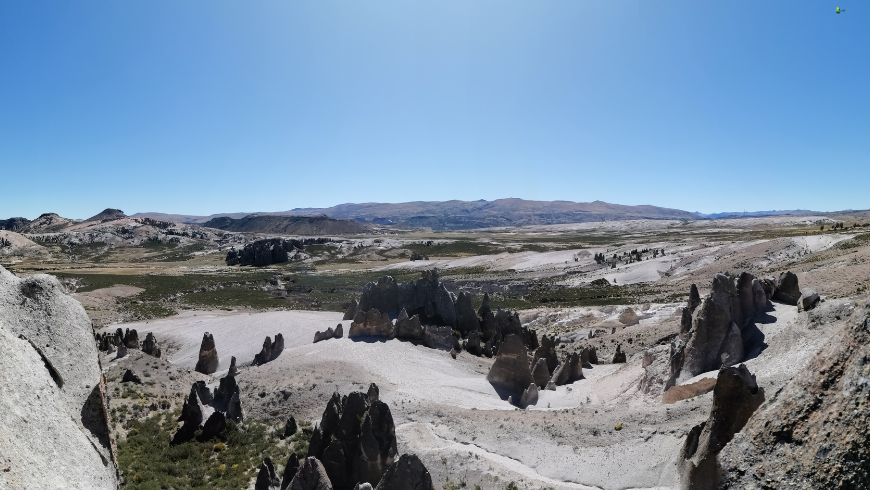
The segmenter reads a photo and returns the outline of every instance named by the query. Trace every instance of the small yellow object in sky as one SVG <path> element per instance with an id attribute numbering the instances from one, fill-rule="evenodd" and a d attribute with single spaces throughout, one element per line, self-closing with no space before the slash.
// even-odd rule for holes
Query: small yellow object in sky
<path id="1" fill-rule="evenodd" d="M 842 12 L 845 12 L 845 10 L 840 8 L 841 7 L 836 7 L 836 13 L 839 14 Z"/>

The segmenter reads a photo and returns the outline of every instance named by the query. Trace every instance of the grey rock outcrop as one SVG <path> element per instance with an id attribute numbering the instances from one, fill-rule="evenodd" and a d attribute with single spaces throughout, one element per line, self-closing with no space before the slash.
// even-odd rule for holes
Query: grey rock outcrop
<path id="1" fill-rule="evenodd" d="M 384 472 L 394 461 L 397 455 L 395 431 L 395 427 L 389 407 L 379 400 L 370 400 L 367 393 L 353 392 L 345 397 L 335 393 L 328 403 L 320 422 L 319 426 L 315 427 L 309 446 L 309 456 L 315 457 L 323 463 L 323 468 L 333 486 L 339 490 L 350 490 L 358 482 L 378 482 Z M 370 386 L 369 393 L 374 392 Z"/>
<path id="2" fill-rule="evenodd" d="M 316 457 L 307 457 L 298 471 L 287 487 L 290 490 L 333 490 L 333 487 L 322 463 Z"/>
<path id="3" fill-rule="evenodd" d="M 213 336 L 209 333 L 205 331 L 200 349 L 198 361 L 195 367 L 195 371 L 205 374 L 211 374 L 215 372 L 219 364 L 219 360 Z"/>
<path id="4" fill-rule="evenodd" d="M 90 320 L 80 303 L 68 295 L 63 285 L 54 277 L 42 274 L 20 279 L 0 266 L 0 403 L 0 452 L 3 462 L 0 474 L 0 488 L 72 488 L 115 489 L 118 485 L 113 439 L 109 430 L 105 383 L 102 375 Z"/>
<path id="5" fill-rule="evenodd" d="M 271 459 L 266 457 L 260 467 L 255 483 L 254 488 L 256 490 L 280 490 L 280 482 Z"/>
<path id="6" fill-rule="evenodd" d="M 123 342 L 128 349 L 140 349 L 137 330 L 133 329 L 127 329 L 124 337 Z"/>
<path id="7" fill-rule="evenodd" d="M 281 354 L 284 348 L 284 341 L 282 333 L 277 333 L 273 342 L 268 335 L 265 339 L 260 353 L 256 355 L 252 363 L 253 366 L 261 365 L 274 360 Z"/>
<path id="8" fill-rule="evenodd" d="M 465 350 L 471 354 L 477 356 L 483 355 L 483 348 L 482 348 L 480 332 L 478 331 L 473 331 L 468 334 L 466 343 L 465 344 Z"/>
<path id="9" fill-rule="evenodd" d="M 232 420 L 236 421 L 240 421 L 244 419 L 244 412 L 241 404 L 240 397 L 240 393 L 237 391 L 233 393 L 228 405 L 226 412 L 226 418 Z"/>
<path id="10" fill-rule="evenodd" d="M 865 296 L 849 317 L 827 335 L 827 342 L 792 379 L 755 412 L 740 432 L 736 434 L 718 455 L 720 470 L 718 488 L 762 488 L 763 483 L 776 488 L 816 489 L 839 488 L 870 488 L 870 467 L 867 463 L 867 449 L 870 445 L 870 431 L 866 430 L 868 417 L 867 402 L 870 386 L 867 381 L 868 360 L 870 355 L 870 297 Z"/>
<path id="11" fill-rule="evenodd" d="M 367 398 L 370 404 L 375 401 L 379 401 L 379 388 L 375 383 L 371 383 L 367 392 Z"/>
<path id="12" fill-rule="evenodd" d="M 448 351 L 459 347 L 458 340 L 453 334 L 452 328 L 448 326 L 430 326 L 428 325 L 423 327 L 424 329 L 424 337 L 423 342 L 425 346 L 430 348 Z"/>
<path id="13" fill-rule="evenodd" d="M 460 292 L 455 305 L 457 322 L 457 329 L 463 336 L 467 336 L 471 332 L 479 331 L 480 326 L 480 322 L 472 305 L 472 301 L 471 294 L 467 292 Z"/>
<path id="14" fill-rule="evenodd" d="M 790 271 L 782 272 L 777 280 L 774 297 L 777 300 L 783 303 L 796 306 L 801 294 L 800 288 L 798 282 L 798 277 Z"/>
<path id="15" fill-rule="evenodd" d="M 694 284 L 691 284 L 689 298 L 686 305 L 683 309 L 681 319 L 681 324 L 680 337 L 684 338 L 687 333 L 691 330 L 692 324 L 692 316 L 695 310 L 700 305 L 701 300 L 697 286 Z"/>
<path id="16" fill-rule="evenodd" d="M 534 379 L 535 384 L 541 388 L 544 389 L 551 378 L 551 375 L 548 369 L 546 359 L 542 358 L 538 358 L 536 362 L 534 362 L 534 366 L 532 370 L 532 375 Z"/>
<path id="17" fill-rule="evenodd" d="M 713 391 L 713 405 L 707 421 L 693 428 L 690 432 L 682 448 L 678 459 L 681 488 L 688 490 L 717 488 L 721 471 L 716 456 L 745 425 L 764 400 L 764 390 L 758 387 L 755 378 L 743 364 L 738 367 L 725 367 L 720 370 Z"/>
<path id="18" fill-rule="evenodd" d="M 617 345 L 612 361 L 613 364 L 622 363 L 626 363 L 627 361 L 626 355 L 621 349 L 621 345 Z"/>
<path id="19" fill-rule="evenodd" d="M 396 322 L 395 329 L 396 338 L 413 341 L 422 341 L 424 337 L 425 333 L 424 329 L 420 322 L 418 314 L 409 318 L 405 309 L 402 309 Z"/>
<path id="20" fill-rule="evenodd" d="M 820 301 L 820 297 L 818 293 L 814 290 L 810 288 L 803 288 L 801 291 L 801 295 L 798 302 L 798 311 L 808 311 L 814 309 L 818 305 Z"/>
<path id="21" fill-rule="evenodd" d="M 294 417 L 290 416 L 285 424 L 285 428 L 283 434 L 284 438 L 290 437 L 296 433 L 298 429 L 296 421 Z"/>
<path id="22" fill-rule="evenodd" d="M 517 335 L 508 335 L 501 344 L 495 361 L 487 375 L 487 379 L 503 399 L 509 396 L 519 399 L 523 392 L 530 384 L 534 383 L 534 379 L 530 370 L 528 352 L 525 346 Z"/>
<path id="23" fill-rule="evenodd" d="M 303 245 L 301 241 L 292 239 L 270 238 L 272 239 L 262 239 L 246 244 L 242 250 L 231 249 L 227 254 L 225 261 L 228 266 L 238 265 L 245 266 L 257 266 L 257 267 L 286 262 L 289 260 L 290 254 L 288 253 L 303 249 Z"/>
<path id="24" fill-rule="evenodd" d="M 214 410 L 202 426 L 202 431 L 200 437 L 201 440 L 206 441 L 218 436 L 227 428 L 226 418 L 223 412 L 215 411 Z"/>
<path id="25" fill-rule="evenodd" d="M 434 490 L 431 476 L 425 466 L 415 454 L 403 454 L 398 460 L 387 469 L 377 486 L 375 490 Z"/>
<path id="26" fill-rule="evenodd" d="M 535 351 L 533 363 L 537 363 L 537 359 L 545 359 L 549 373 L 552 374 L 559 364 L 556 352 L 555 338 L 544 335 L 541 338 L 540 346 Z"/>
<path id="27" fill-rule="evenodd" d="M 531 405 L 537 404 L 538 398 L 538 388 L 535 383 L 531 383 L 528 388 L 525 389 L 520 397 L 518 406 L 521 408 L 525 408 Z"/>
<path id="28" fill-rule="evenodd" d="M 335 332 L 330 326 L 326 331 L 322 332 L 321 331 L 317 331 L 314 336 L 314 340 L 313 343 L 316 343 L 334 338 L 335 338 Z"/>
<path id="29" fill-rule="evenodd" d="M 552 379 L 554 383 L 558 386 L 569 384 L 584 378 L 582 368 L 582 362 L 580 356 L 576 353 L 572 353 L 566 357 L 565 361 L 559 365 L 553 374 Z"/>
<path id="30" fill-rule="evenodd" d="M 348 338 L 369 337 L 395 338 L 395 330 L 388 314 L 382 313 L 377 309 L 373 308 L 363 312 L 362 310 L 358 311 L 356 316 L 349 329 Z"/>
<path id="31" fill-rule="evenodd" d="M 142 344 L 142 350 L 144 353 L 158 358 L 161 357 L 161 350 L 153 333 L 149 332 L 146 336 L 145 340 Z"/>
<path id="32" fill-rule="evenodd" d="M 680 340 L 673 343 L 671 350 L 671 375 L 665 387 L 667 389 L 696 375 L 725 366 L 735 365 L 744 359 L 747 341 L 752 348 L 753 336 L 747 329 L 752 323 L 755 316 L 768 308 L 764 284 L 751 274 L 743 272 L 735 282 L 729 275 L 717 274 L 713 279 L 711 292 L 692 313 L 691 329 L 687 332 L 682 333 Z"/>
<path id="33" fill-rule="evenodd" d="M 334 338 L 342 338 L 344 335 L 343 330 L 343 326 L 340 322 L 334 330 Z"/>
<path id="34" fill-rule="evenodd" d="M 122 341 L 117 347 L 117 353 L 115 359 L 115 360 L 120 359 L 127 356 L 128 355 L 128 351 L 126 346 Z"/>
<path id="35" fill-rule="evenodd" d="M 344 315 L 342 319 L 343 321 L 352 320 L 354 319 L 356 312 L 358 308 L 358 304 L 357 300 L 353 299 L 347 306 Z"/>
<path id="36" fill-rule="evenodd" d="M 287 461 L 282 478 L 281 486 L 281 490 L 285 490 L 289 487 L 291 482 L 298 472 L 299 470 L 299 463 L 297 455 L 295 453 L 291 453 Z"/>
<path id="37" fill-rule="evenodd" d="M 237 366 L 236 365 L 236 359 L 233 355 L 231 358 L 231 363 L 228 372 L 228 374 L 233 375 L 237 374 L 238 370 Z"/>

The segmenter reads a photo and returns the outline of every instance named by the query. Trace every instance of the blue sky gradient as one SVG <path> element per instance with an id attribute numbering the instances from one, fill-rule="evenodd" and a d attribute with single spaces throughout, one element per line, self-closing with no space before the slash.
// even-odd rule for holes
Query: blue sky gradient
<path id="1" fill-rule="evenodd" d="M 518 198 L 648 204 L 705 212 L 803 208 L 826 211 L 870 208 L 870 6 L 867 2 L 697 0 L 555 1 L 465 0 L 413 1 L 67 1 L 0 1 L 0 218 L 55 212 L 71 218 L 85 218 L 111 206 L 129 213 L 151 211 L 190 214 L 323 207 L 348 202 Z"/>

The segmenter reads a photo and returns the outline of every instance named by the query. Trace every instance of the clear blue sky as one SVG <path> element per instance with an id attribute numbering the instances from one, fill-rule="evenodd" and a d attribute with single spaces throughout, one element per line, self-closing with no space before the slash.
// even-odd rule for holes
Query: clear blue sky
<path id="1" fill-rule="evenodd" d="M 273 211 L 351 202 L 519 198 L 649 204 L 706 212 L 805 208 L 819 210 L 870 209 L 870 3 L 857 1 L 607 0 L 270 1 L 176 0 L 73 1 L 9 0 L 0 3 L 0 218 L 53 212 L 82 219 L 112 206 L 129 213 L 151 211 L 191 214 L 244 211 Z"/>

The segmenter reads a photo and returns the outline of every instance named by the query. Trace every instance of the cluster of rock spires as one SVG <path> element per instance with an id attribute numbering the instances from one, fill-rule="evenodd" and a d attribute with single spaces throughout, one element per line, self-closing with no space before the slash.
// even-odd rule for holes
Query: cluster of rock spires
<path id="1" fill-rule="evenodd" d="M 273 342 L 268 336 L 265 338 L 261 352 L 255 355 L 252 365 L 256 366 L 264 364 L 277 358 L 282 352 L 284 348 L 284 339 L 282 333 L 277 333 Z"/>
<path id="2" fill-rule="evenodd" d="M 716 488 L 719 481 L 720 468 L 717 456 L 720 452 L 745 425 L 764 400 L 764 390 L 757 386 L 755 376 L 751 374 L 744 364 L 737 367 L 723 367 L 719 372 L 713 394 L 713 403 L 708 420 L 692 428 L 682 448 L 678 459 L 681 489 L 696 490 Z"/>
<path id="3" fill-rule="evenodd" d="M 202 428 L 199 438 L 203 440 L 207 440 L 218 435 L 226 428 L 227 420 L 243 421 L 244 415 L 240 399 L 240 390 L 235 378 L 236 374 L 234 361 L 229 373 L 219 380 L 219 386 L 211 392 L 204 381 L 198 381 L 193 384 L 188 396 L 185 400 L 179 421 L 184 423 L 173 436 L 173 443 L 179 443 L 192 439 L 197 429 Z"/>
<path id="4" fill-rule="evenodd" d="M 379 400 L 379 388 L 372 382 L 367 393 L 353 392 L 346 396 L 334 393 L 327 405 L 319 425 L 315 426 L 310 441 L 308 455 L 301 466 L 295 454 L 291 454 L 286 464 L 283 480 L 279 481 L 271 460 L 266 459 L 260 469 L 255 485 L 255 490 L 360 490 L 364 489 L 389 490 L 434 490 L 430 474 L 416 455 L 408 454 L 398 457 L 395 427 L 389 406 Z"/>
<path id="5" fill-rule="evenodd" d="M 326 331 L 322 332 L 319 331 L 315 333 L 314 339 L 314 343 L 335 338 L 343 338 L 343 327 L 340 322 L 334 329 L 330 327 Z"/>
<path id="6" fill-rule="evenodd" d="M 583 366 L 598 362 L 596 348 L 585 348 L 579 353 L 570 353 L 559 363 L 555 348 L 555 341 L 553 337 L 542 336 L 540 344 L 530 361 L 528 350 L 518 335 L 510 334 L 503 340 L 495 360 L 486 378 L 502 398 L 507 398 L 509 402 L 523 408 L 537 403 L 539 389 L 555 390 L 556 386 L 567 385 L 584 378 L 583 373 Z"/>
<path id="7" fill-rule="evenodd" d="M 20 279 L 0 266 L 0 409 L 0 452 L 2 456 L 0 488 L 69 488 L 116 489 L 119 485 L 115 444 L 110 432 L 105 385 L 91 323 L 82 305 L 68 294 L 56 278 L 42 273 Z"/>
<path id="8" fill-rule="evenodd" d="M 801 291 L 796 274 L 789 271 L 780 274 L 779 279 L 768 278 L 760 279 L 745 271 L 737 278 L 721 273 L 714 277 L 709 297 L 701 299 L 697 287 L 692 284 L 687 306 L 683 309 L 679 339 L 671 344 L 670 362 L 671 366 L 671 375 L 665 387 L 667 389 L 696 375 L 722 367 L 735 365 L 761 349 L 762 338 L 754 322 L 755 315 L 769 310 L 769 301 L 773 299 L 791 305 L 798 305 L 800 311 L 814 308 L 821 299 L 816 292 L 808 288 Z"/>
<path id="9" fill-rule="evenodd" d="M 461 292 L 458 297 L 447 290 L 444 284 L 440 281 L 437 269 L 423 271 L 421 279 L 400 285 L 392 276 L 383 276 L 377 283 L 369 282 L 364 288 L 359 301 L 349 304 L 344 316 L 344 320 L 353 320 L 348 333 L 349 338 L 368 337 L 395 338 L 420 343 L 429 347 L 448 351 L 463 348 L 471 354 L 491 357 L 497 353 L 500 345 L 505 337 L 512 334 L 518 336 L 527 348 L 536 349 L 538 345 L 536 333 L 522 326 L 518 314 L 498 309 L 494 313 L 490 307 L 488 294 L 484 295 L 481 307 L 476 312 L 472 305 L 471 293 Z"/>
<path id="10" fill-rule="evenodd" d="M 114 333 L 108 332 L 104 332 L 101 334 L 95 334 L 95 338 L 98 349 L 109 354 L 113 353 L 117 351 L 116 359 L 125 357 L 130 349 L 140 350 L 144 353 L 159 358 L 163 355 L 155 336 L 150 331 L 146 336 L 145 340 L 140 344 L 136 329 L 129 329 L 123 330 L 119 327 Z"/>
<path id="11" fill-rule="evenodd" d="M 229 250 L 225 259 L 228 266 L 238 265 L 245 266 L 267 266 L 272 264 L 283 263 L 289 260 L 291 252 L 303 250 L 304 246 L 302 241 L 294 239 L 271 238 L 258 240 L 245 245 L 242 250 L 237 250 L 233 248 Z"/>

